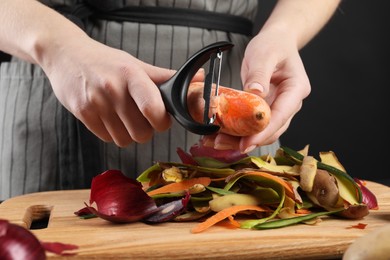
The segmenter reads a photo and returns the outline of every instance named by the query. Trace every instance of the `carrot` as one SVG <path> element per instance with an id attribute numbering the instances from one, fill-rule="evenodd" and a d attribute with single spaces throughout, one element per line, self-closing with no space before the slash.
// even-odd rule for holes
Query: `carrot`
<path id="1" fill-rule="evenodd" d="M 200 178 L 196 178 L 186 179 L 180 182 L 168 184 L 156 189 L 146 193 L 150 196 L 151 196 L 164 193 L 176 192 L 183 191 L 187 190 L 196 184 L 201 184 L 205 186 L 206 186 L 210 185 L 211 181 L 212 180 L 208 177 L 198 177 Z"/>
<path id="2" fill-rule="evenodd" d="M 230 220 L 231 225 L 237 228 L 241 227 L 240 226 L 240 223 L 236 220 L 235 220 L 233 216 L 228 216 L 229 222 Z"/>
<path id="3" fill-rule="evenodd" d="M 216 114 L 216 118 L 215 123 L 221 127 L 220 132 L 236 136 L 247 136 L 259 133 L 268 125 L 270 119 L 271 111 L 269 106 L 263 98 L 252 93 L 221 86 L 219 86 L 219 93 L 217 98 L 211 98 L 210 114 Z M 204 109 L 203 90 L 204 82 L 192 82 L 189 87 L 187 99 L 189 112 L 195 121 L 202 123 L 203 121 Z"/>
<path id="4" fill-rule="evenodd" d="M 199 233 L 209 228 L 217 223 L 238 213 L 238 212 L 251 210 L 252 211 L 257 211 L 262 212 L 267 211 L 267 210 L 261 207 L 252 205 L 236 205 L 231 207 L 222 210 L 216 213 L 207 219 L 203 222 L 200 223 L 191 229 L 192 234 L 193 233 Z"/>
<path id="5" fill-rule="evenodd" d="M 296 210 L 296 214 L 301 215 L 307 215 L 312 213 L 313 212 L 308 209 L 305 209 L 301 208 L 303 209 L 298 209 Z"/>

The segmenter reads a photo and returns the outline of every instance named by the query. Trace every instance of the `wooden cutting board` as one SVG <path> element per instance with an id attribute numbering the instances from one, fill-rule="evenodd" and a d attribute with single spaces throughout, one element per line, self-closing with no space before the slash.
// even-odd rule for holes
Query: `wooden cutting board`
<path id="1" fill-rule="evenodd" d="M 369 232 L 386 224 L 390 224 L 390 187 L 368 181 L 368 186 L 377 196 L 379 204 L 379 210 L 374 210 L 362 220 L 350 220 L 330 218 L 326 217 L 318 225 L 306 225 L 302 224 L 273 230 L 251 230 L 231 229 L 221 226 L 213 227 L 203 233 L 195 234 L 190 233 L 190 229 L 196 223 L 166 223 L 155 225 L 148 225 L 143 223 L 113 224 L 99 218 L 87 219 L 81 219 L 75 216 L 73 212 L 82 208 L 89 198 L 89 190 L 58 191 L 35 193 L 12 198 L 0 204 L 0 218 L 28 227 L 33 218 L 39 218 L 39 212 L 50 213 L 49 224 L 47 228 L 32 231 L 41 241 L 69 243 L 78 245 L 77 255 L 68 258 L 75 259 L 116 259 L 120 258 L 137 259 L 210 259 L 309 259 L 340 258 L 349 245 L 357 238 Z M 359 223 L 367 224 L 365 229 L 350 228 Z M 67 258 L 49 254 L 49 258 Z"/>

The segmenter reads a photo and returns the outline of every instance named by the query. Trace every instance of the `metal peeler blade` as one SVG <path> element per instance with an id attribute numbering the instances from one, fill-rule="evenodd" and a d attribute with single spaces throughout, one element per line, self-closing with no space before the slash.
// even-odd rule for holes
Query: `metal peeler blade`
<path id="1" fill-rule="evenodd" d="M 196 134 L 203 135 L 207 135 L 215 133 L 219 130 L 219 126 L 213 124 L 216 115 L 209 116 L 209 110 L 212 87 L 215 82 L 215 87 L 214 96 L 218 95 L 219 78 L 220 78 L 222 58 L 222 52 L 231 48 L 235 45 L 229 42 L 223 41 L 211 44 L 205 47 L 189 58 L 175 74 L 173 77 L 159 86 L 162 97 L 167 110 L 185 129 Z M 204 95 L 205 105 L 204 120 L 203 124 L 195 121 L 188 112 L 187 103 L 187 98 L 188 88 L 192 79 L 196 73 L 209 59 L 210 61 L 209 71 L 205 78 Z"/>
<path id="2" fill-rule="evenodd" d="M 219 51 L 216 53 L 212 54 L 210 58 L 209 73 L 206 75 L 205 80 L 204 88 L 203 97 L 205 101 L 204 116 L 204 123 L 207 124 L 212 124 L 215 120 L 216 116 L 214 113 L 211 117 L 209 116 L 210 100 L 213 95 L 211 92 L 212 92 L 212 87 L 215 81 L 215 86 L 214 97 L 218 96 L 218 90 L 220 81 L 221 69 L 222 62 L 223 52 Z"/>

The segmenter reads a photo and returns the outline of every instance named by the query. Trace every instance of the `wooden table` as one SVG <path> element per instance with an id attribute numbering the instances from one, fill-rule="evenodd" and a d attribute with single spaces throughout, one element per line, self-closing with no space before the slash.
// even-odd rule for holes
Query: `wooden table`
<path id="1" fill-rule="evenodd" d="M 390 224 L 390 187 L 372 182 L 368 182 L 368 188 L 377 195 L 380 210 L 373 210 L 364 219 L 356 220 L 337 219 L 332 217 L 324 217 L 322 222 L 316 225 L 307 225 L 301 224 L 283 228 L 270 230 L 252 230 L 230 229 L 219 226 L 213 227 L 203 233 L 195 234 L 190 233 L 190 229 L 196 223 L 166 223 L 155 225 L 148 225 L 143 223 L 113 224 L 100 218 L 86 219 L 81 219 L 75 216 L 74 212 L 82 208 L 89 198 L 89 190 L 56 191 L 29 194 L 12 198 L 0 204 L 0 218 L 28 227 L 34 216 L 40 212 L 50 213 L 50 220 L 47 228 L 32 231 L 41 241 L 69 243 L 78 245 L 77 254 L 69 259 L 116 259 L 120 258 L 133 259 L 261 259 L 311 259 L 340 258 L 349 245 L 357 238 L 369 232 L 386 224 Z M 349 228 L 359 223 L 367 224 L 365 229 Z M 67 257 L 48 254 L 49 259 L 59 258 L 63 259 Z"/>

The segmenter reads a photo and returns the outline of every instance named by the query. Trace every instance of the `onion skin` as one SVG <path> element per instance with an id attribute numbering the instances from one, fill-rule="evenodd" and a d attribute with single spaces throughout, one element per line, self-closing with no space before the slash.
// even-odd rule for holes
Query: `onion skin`
<path id="1" fill-rule="evenodd" d="M 0 220 L 0 259 L 5 260 L 40 260 L 46 259 L 45 249 L 42 246 L 40 242 L 33 233 L 26 229 L 22 227 L 15 224 L 10 223 L 5 220 Z"/>
<path id="2" fill-rule="evenodd" d="M 196 165 L 200 164 L 194 159 L 204 157 L 211 158 L 224 163 L 231 163 L 239 161 L 239 160 L 247 157 L 250 155 L 241 153 L 239 150 L 230 149 L 226 150 L 218 150 L 212 147 L 206 146 L 204 144 L 204 139 L 200 139 L 199 142 L 191 146 L 188 153 L 181 149 L 182 148 L 177 148 L 177 153 L 181 160 L 183 164 Z"/>
<path id="3" fill-rule="evenodd" d="M 194 160 L 192 155 L 186 152 L 182 149 L 179 146 L 176 151 L 179 157 L 184 164 L 197 166 L 199 164 Z"/>
<path id="4" fill-rule="evenodd" d="M 187 192 L 185 197 L 181 199 L 169 202 L 164 204 L 159 207 L 159 211 L 158 211 L 152 215 L 143 220 L 144 222 L 149 223 L 160 223 L 169 221 L 173 219 L 177 216 L 184 211 L 190 199 L 190 194 Z"/>
<path id="5" fill-rule="evenodd" d="M 77 254 L 73 252 L 66 252 L 69 250 L 74 250 L 79 248 L 77 245 L 60 243 L 61 242 L 41 242 L 42 247 L 48 252 L 50 252 L 54 253 L 58 255 L 73 255 Z"/>
<path id="6" fill-rule="evenodd" d="M 202 140 L 197 144 L 194 144 L 190 149 L 190 153 L 194 158 L 197 157 L 207 157 L 215 159 L 222 162 L 228 163 L 232 163 L 244 158 L 248 156 L 247 154 L 243 154 L 238 150 L 229 149 L 227 150 L 218 150 L 212 147 L 204 146 Z"/>
<path id="7" fill-rule="evenodd" d="M 363 203 L 367 205 L 368 209 L 376 210 L 379 209 L 378 204 L 376 197 L 364 184 L 360 179 L 356 178 L 354 178 L 354 181 L 357 183 L 361 190 L 363 198 Z"/>
<path id="8" fill-rule="evenodd" d="M 163 204 L 158 207 L 154 199 L 145 192 L 141 183 L 136 180 L 126 177 L 121 171 L 115 170 L 108 170 L 96 176 L 92 181 L 90 197 L 90 204 L 96 203 L 98 209 L 88 205 L 80 210 L 75 212 L 76 215 L 80 216 L 92 213 L 101 218 L 114 223 L 127 223 L 139 221 L 143 221 L 147 223 L 158 223 L 170 221 L 183 211 L 185 210 L 191 196 L 187 192 L 185 197 L 181 199 Z"/>
<path id="9" fill-rule="evenodd" d="M 154 200 L 143 191 L 141 183 L 125 176 L 121 171 L 115 170 L 108 170 L 93 178 L 91 186 L 90 200 L 90 204 L 96 203 L 97 209 L 87 205 L 90 210 L 99 217 L 111 222 L 124 223 L 134 222 L 142 219 L 152 214 L 158 210 Z"/>

